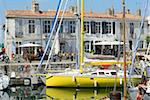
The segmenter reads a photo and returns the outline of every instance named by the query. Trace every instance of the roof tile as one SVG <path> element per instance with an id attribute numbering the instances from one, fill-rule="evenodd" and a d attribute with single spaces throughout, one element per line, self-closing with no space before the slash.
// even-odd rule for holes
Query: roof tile
<path id="1" fill-rule="evenodd" d="M 20 17 L 27 16 L 32 17 L 30 16 L 35 17 L 53 17 L 55 15 L 56 11 L 54 10 L 43 11 L 35 12 L 31 10 L 7 10 L 6 13 L 6 17 Z M 115 15 L 109 15 L 106 13 L 100 13 L 90 12 L 86 12 L 85 15 L 85 17 L 92 18 L 104 18 L 117 19 L 121 19 L 122 17 L 122 13 L 115 13 Z M 141 19 L 141 16 L 139 16 L 132 14 L 126 14 L 126 18 L 129 19 L 133 20 L 137 20 Z M 66 11 L 64 16 L 67 17 L 73 17 L 74 15 L 74 13 L 69 11 Z M 60 11 L 60 15 L 61 15 L 63 11 Z"/>

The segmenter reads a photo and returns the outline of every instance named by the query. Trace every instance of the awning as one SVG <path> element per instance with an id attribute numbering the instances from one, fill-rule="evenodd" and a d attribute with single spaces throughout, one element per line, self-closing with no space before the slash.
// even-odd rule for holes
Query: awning
<path id="1" fill-rule="evenodd" d="M 40 47 L 42 46 L 38 44 L 28 43 L 27 44 L 23 44 L 18 47 Z"/>
<path id="2" fill-rule="evenodd" d="M 123 45 L 123 42 L 116 41 L 112 41 L 108 42 L 104 41 L 105 42 L 98 42 L 93 45 Z"/>

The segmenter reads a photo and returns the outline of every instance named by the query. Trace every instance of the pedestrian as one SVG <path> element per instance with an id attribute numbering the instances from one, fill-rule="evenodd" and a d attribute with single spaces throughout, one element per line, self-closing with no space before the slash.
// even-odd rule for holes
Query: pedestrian
<path id="1" fill-rule="evenodd" d="M 138 90 L 136 98 L 136 100 L 143 100 L 143 97 L 146 92 L 147 84 L 147 80 L 143 80 L 141 83 L 141 84 L 138 85 Z"/>
<path id="2" fill-rule="evenodd" d="M 140 88 L 139 88 L 136 96 L 136 100 L 142 100 L 142 96 L 143 98 L 142 93 Z"/>
<path id="3" fill-rule="evenodd" d="M 24 49 L 23 53 L 23 57 L 27 62 L 29 58 L 28 50 L 26 49 Z"/>
<path id="4" fill-rule="evenodd" d="M 41 59 L 43 55 L 44 52 L 42 48 L 41 47 L 38 51 L 38 58 Z"/>

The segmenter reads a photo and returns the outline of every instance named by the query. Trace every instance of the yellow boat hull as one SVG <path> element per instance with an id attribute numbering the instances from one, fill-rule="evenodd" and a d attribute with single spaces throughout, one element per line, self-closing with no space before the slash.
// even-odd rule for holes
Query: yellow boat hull
<path id="1" fill-rule="evenodd" d="M 52 76 L 47 74 L 46 77 L 46 86 L 49 87 L 76 87 L 74 88 L 81 87 L 90 87 L 88 88 L 93 87 L 114 87 L 114 84 L 116 80 L 116 85 L 117 87 L 121 87 L 123 83 L 123 80 L 125 79 L 119 78 L 115 79 L 115 75 L 114 77 L 100 77 L 84 76 L 75 76 L 59 75 L 52 75 Z M 135 85 L 139 83 L 140 82 L 140 78 L 132 78 L 132 82 L 133 81 Z"/>

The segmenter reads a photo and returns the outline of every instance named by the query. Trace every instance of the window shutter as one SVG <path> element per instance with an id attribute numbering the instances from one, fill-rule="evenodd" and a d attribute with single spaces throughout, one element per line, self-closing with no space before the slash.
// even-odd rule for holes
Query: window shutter
<path id="1" fill-rule="evenodd" d="M 102 34 L 106 34 L 106 29 L 105 31 L 106 26 L 106 22 L 102 22 Z"/>
<path id="2" fill-rule="evenodd" d="M 113 22 L 113 34 L 115 34 L 115 22 Z"/>

